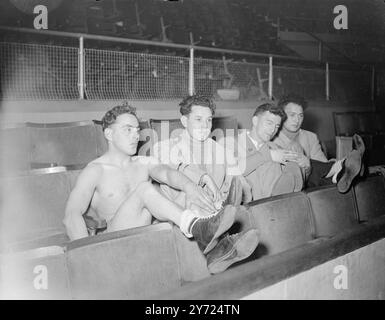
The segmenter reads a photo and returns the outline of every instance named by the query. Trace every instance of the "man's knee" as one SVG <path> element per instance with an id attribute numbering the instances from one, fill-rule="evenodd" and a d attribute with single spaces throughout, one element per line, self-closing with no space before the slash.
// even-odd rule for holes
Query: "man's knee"
<path id="1" fill-rule="evenodd" d="M 135 192 L 136 195 L 143 199 L 144 198 L 151 196 L 155 193 L 159 193 L 158 192 L 156 188 L 151 182 L 147 181 L 146 182 L 142 182 L 136 187 Z"/>

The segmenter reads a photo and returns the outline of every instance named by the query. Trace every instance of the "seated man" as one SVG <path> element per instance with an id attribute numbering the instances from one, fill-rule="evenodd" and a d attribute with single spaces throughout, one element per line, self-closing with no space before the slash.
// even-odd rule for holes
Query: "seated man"
<path id="1" fill-rule="evenodd" d="M 181 173 L 164 165 L 160 165 L 156 159 L 148 157 L 133 156 L 136 152 L 139 136 L 139 124 L 134 108 L 127 105 L 115 107 L 106 113 L 102 120 L 103 130 L 108 143 L 108 151 L 100 157 L 89 163 L 80 174 L 67 202 L 64 221 L 69 237 L 73 240 L 88 236 L 83 214 L 87 212 L 107 221 L 107 232 L 150 225 L 153 217 L 160 221 L 167 221 L 176 224 L 187 238 L 194 237 L 203 253 L 207 258 L 209 270 L 213 273 L 223 271 L 231 264 L 251 254 L 257 245 L 253 243 L 248 247 L 251 238 L 255 239 L 257 231 L 251 230 L 231 236 L 221 236 L 233 225 L 235 213 L 234 208 L 229 208 L 208 216 L 203 217 L 199 212 L 183 209 L 160 194 L 151 181 L 154 180 L 165 183 L 176 189 L 183 190 L 190 202 L 211 212 L 215 211 L 214 203 L 202 189 Z"/>
<path id="2" fill-rule="evenodd" d="M 314 133 L 301 128 L 304 118 L 304 111 L 307 105 L 306 101 L 302 97 L 292 94 L 282 97 L 278 104 L 285 112 L 287 116 L 287 120 L 283 123 L 282 129 L 274 140 L 276 144 L 283 148 L 298 152 L 298 157 L 297 162 L 306 172 L 307 187 L 312 187 L 326 184 L 337 183 L 337 187 L 340 192 L 344 193 L 348 191 L 352 183 L 353 179 L 357 176 L 359 172 L 363 173 L 362 158 L 365 148 L 364 143 L 361 137 L 357 135 L 353 135 L 354 148 L 357 149 L 351 151 L 346 158 L 337 161 L 328 160 L 322 151 L 318 137 Z"/>
<path id="3" fill-rule="evenodd" d="M 215 105 L 210 97 L 198 95 L 193 95 L 185 98 L 180 104 L 181 122 L 185 130 L 176 138 L 164 140 L 154 145 L 154 154 L 161 162 L 169 165 L 181 171 L 199 185 L 206 186 L 206 190 L 211 193 L 218 209 L 222 206 L 224 199 L 227 199 L 227 203 L 234 205 L 239 205 L 242 201 L 245 203 L 251 201 L 251 192 L 250 187 L 246 180 L 242 176 L 240 171 L 234 166 L 236 162 L 232 154 L 226 154 L 224 148 L 210 137 L 212 126 L 212 121 L 215 111 Z M 163 185 L 162 190 L 171 200 L 183 206 L 185 205 L 185 193 L 173 190 L 168 187 Z"/>
<path id="4" fill-rule="evenodd" d="M 238 165 L 243 175 L 252 187 L 252 192 L 253 200 L 255 200 L 281 194 L 299 191 L 302 189 L 304 179 L 300 168 L 297 163 L 293 162 L 297 156 L 295 152 L 279 149 L 271 140 L 276 134 L 282 122 L 286 117 L 282 109 L 270 103 L 266 103 L 256 108 L 252 118 L 252 126 L 250 130 L 241 132 L 236 139 L 226 138 L 220 142 L 226 146 L 226 150 L 231 150 L 236 155 L 237 159 Z"/>

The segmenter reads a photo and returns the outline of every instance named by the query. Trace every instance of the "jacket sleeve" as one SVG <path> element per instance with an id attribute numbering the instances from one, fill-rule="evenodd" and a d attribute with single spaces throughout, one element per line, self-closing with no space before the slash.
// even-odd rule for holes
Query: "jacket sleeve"
<path id="1" fill-rule="evenodd" d="M 311 149 L 310 150 L 310 158 L 314 160 L 317 160 L 321 162 L 328 162 L 328 161 L 325 155 L 322 150 L 319 139 L 318 138 L 316 134 L 312 133 L 310 134 L 309 135 L 309 141 Z"/>

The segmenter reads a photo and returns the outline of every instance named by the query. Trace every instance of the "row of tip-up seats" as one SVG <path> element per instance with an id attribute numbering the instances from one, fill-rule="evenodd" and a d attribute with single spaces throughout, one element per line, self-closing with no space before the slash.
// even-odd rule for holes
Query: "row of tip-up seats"
<path id="1" fill-rule="evenodd" d="M 195 241 L 186 239 L 176 226 L 165 223 L 111 233 L 104 233 L 70 242 L 66 235 L 62 222 L 66 202 L 79 170 L 68 171 L 62 167 L 39 169 L 27 175 L 1 177 L 0 187 L 3 195 L 1 230 L 1 272 L 0 297 L 5 298 L 73 298 L 131 299 L 150 298 L 174 289 L 188 282 L 200 280 L 210 276 L 203 257 Z M 385 214 L 385 183 L 383 175 L 372 175 L 357 184 L 346 194 L 337 193 L 335 186 L 327 186 L 306 191 L 259 200 L 249 204 L 249 213 L 237 217 L 238 222 L 232 231 L 236 232 L 254 226 L 260 231 L 260 244 L 250 259 L 260 259 L 304 244 L 318 238 L 327 239 L 354 226 Z"/>
<path id="2" fill-rule="evenodd" d="M 3 174 L 11 174 L 20 171 L 57 166 L 80 167 L 100 156 L 108 149 L 102 130 L 101 121 L 93 121 L 84 121 L 60 123 L 30 123 L 16 124 L 1 128 L 0 141 L 0 162 L 4 166 Z M 140 121 L 140 141 L 138 147 L 138 155 L 150 155 L 150 149 L 154 142 L 176 136 L 183 129 L 179 119 L 167 120 L 150 119 L 149 121 Z M 220 137 L 229 129 L 237 130 L 237 120 L 233 117 L 216 117 L 213 121 L 213 137 Z M 163 124 L 165 129 L 160 129 Z"/>
<path id="3" fill-rule="evenodd" d="M 369 165 L 380 165 L 385 164 L 385 113 L 377 112 L 338 112 L 333 114 L 335 133 L 336 137 L 342 141 L 349 137 L 353 136 L 356 133 L 362 136 L 366 147 L 366 163 Z M 337 149 L 338 147 L 338 141 L 337 143 Z"/>

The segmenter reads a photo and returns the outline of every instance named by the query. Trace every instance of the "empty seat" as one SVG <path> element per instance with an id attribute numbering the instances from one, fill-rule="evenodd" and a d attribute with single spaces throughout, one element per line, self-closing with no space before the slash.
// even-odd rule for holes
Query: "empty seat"
<path id="1" fill-rule="evenodd" d="M 10 254 L 0 255 L 0 272 L 1 276 L 0 287 L 0 299 L 71 299 L 65 255 L 62 247 L 55 246 L 51 246 Z"/>
<path id="2" fill-rule="evenodd" d="M 360 221 L 365 221 L 370 220 L 377 217 L 385 214 L 385 186 L 384 177 L 381 175 L 374 175 L 368 177 L 365 179 L 358 182 L 354 187 L 354 191 L 356 196 L 359 218 Z"/>
<path id="3" fill-rule="evenodd" d="M 212 130 L 211 137 L 216 141 L 220 141 L 218 140 L 229 135 L 236 137 L 238 133 L 238 125 L 237 120 L 235 117 L 229 116 L 225 116 L 223 117 L 214 117 L 212 123 Z"/>
<path id="4" fill-rule="evenodd" d="M 30 139 L 28 129 L 25 125 L 19 124 L 21 125 L 15 125 L 11 127 L 2 128 L 0 134 L 0 166 L 2 167 L 1 174 L 6 175 L 16 171 L 30 170 Z"/>
<path id="5" fill-rule="evenodd" d="M 352 112 L 345 112 L 341 113 L 333 113 L 333 116 L 335 128 L 335 132 L 336 136 L 351 136 L 359 131 L 359 123 L 358 118 L 356 113 Z"/>
<path id="6" fill-rule="evenodd" d="M 248 204 L 251 211 L 251 224 L 259 230 L 259 244 L 256 250 L 258 256 L 275 254 L 303 244 L 312 239 L 311 212 L 307 197 L 302 193 L 289 194 L 272 197 L 268 199 L 258 200 Z"/>
<path id="7" fill-rule="evenodd" d="M 174 138 L 180 135 L 184 128 L 180 120 L 180 119 L 151 119 L 149 120 L 150 128 L 154 130 L 153 143 L 154 143 L 172 138 Z"/>
<path id="8" fill-rule="evenodd" d="M 98 157 L 99 147 L 97 141 L 97 137 L 95 125 L 92 121 L 80 121 L 78 122 L 43 124 L 35 123 L 27 123 L 29 130 L 31 145 L 31 151 L 30 160 L 33 165 L 41 167 L 40 163 L 49 164 L 64 166 L 88 163 Z"/>
<path id="9" fill-rule="evenodd" d="M 67 257 L 71 290 L 74 299 L 144 299 L 167 291 L 180 286 L 181 280 L 173 234 L 171 225 L 166 222 L 149 226 L 121 231 L 102 234 L 74 241 L 68 244 L 67 251 Z"/>
<path id="10" fill-rule="evenodd" d="M 331 186 L 318 187 L 307 192 L 307 195 L 310 201 L 314 223 L 315 229 L 315 237 L 328 237 L 333 236 L 349 228 L 356 226 L 358 222 L 357 210 L 354 197 L 352 190 L 345 194 L 339 193 L 335 185 Z"/>
<path id="11" fill-rule="evenodd" d="M 358 131 L 361 135 L 361 133 L 370 134 L 376 133 L 376 117 L 378 117 L 378 114 L 374 112 L 359 112 L 361 113 L 357 113 L 357 115 L 359 126 Z"/>
<path id="12" fill-rule="evenodd" d="M 103 130 L 102 127 L 102 122 L 98 120 L 93 120 L 93 122 L 95 125 L 96 138 L 97 150 L 97 155 L 98 157 L 105 153 L 107 150 L 107 142 L 104 136 Z"/>
<path id="13" fill-rule="evenodd" d="M 1 235 L 4 239 L 5 243 L 12 243 L 42 238 L 59 234 L 64 234 L 65 230 L 62 221 L 64 217 L 65 206 L 70 192 L 70 184 L 64 167 L 51 168 L 35 170 L 26 175 L 1 178 L 0 189 L 2 197 L 2 208 Z"/>

